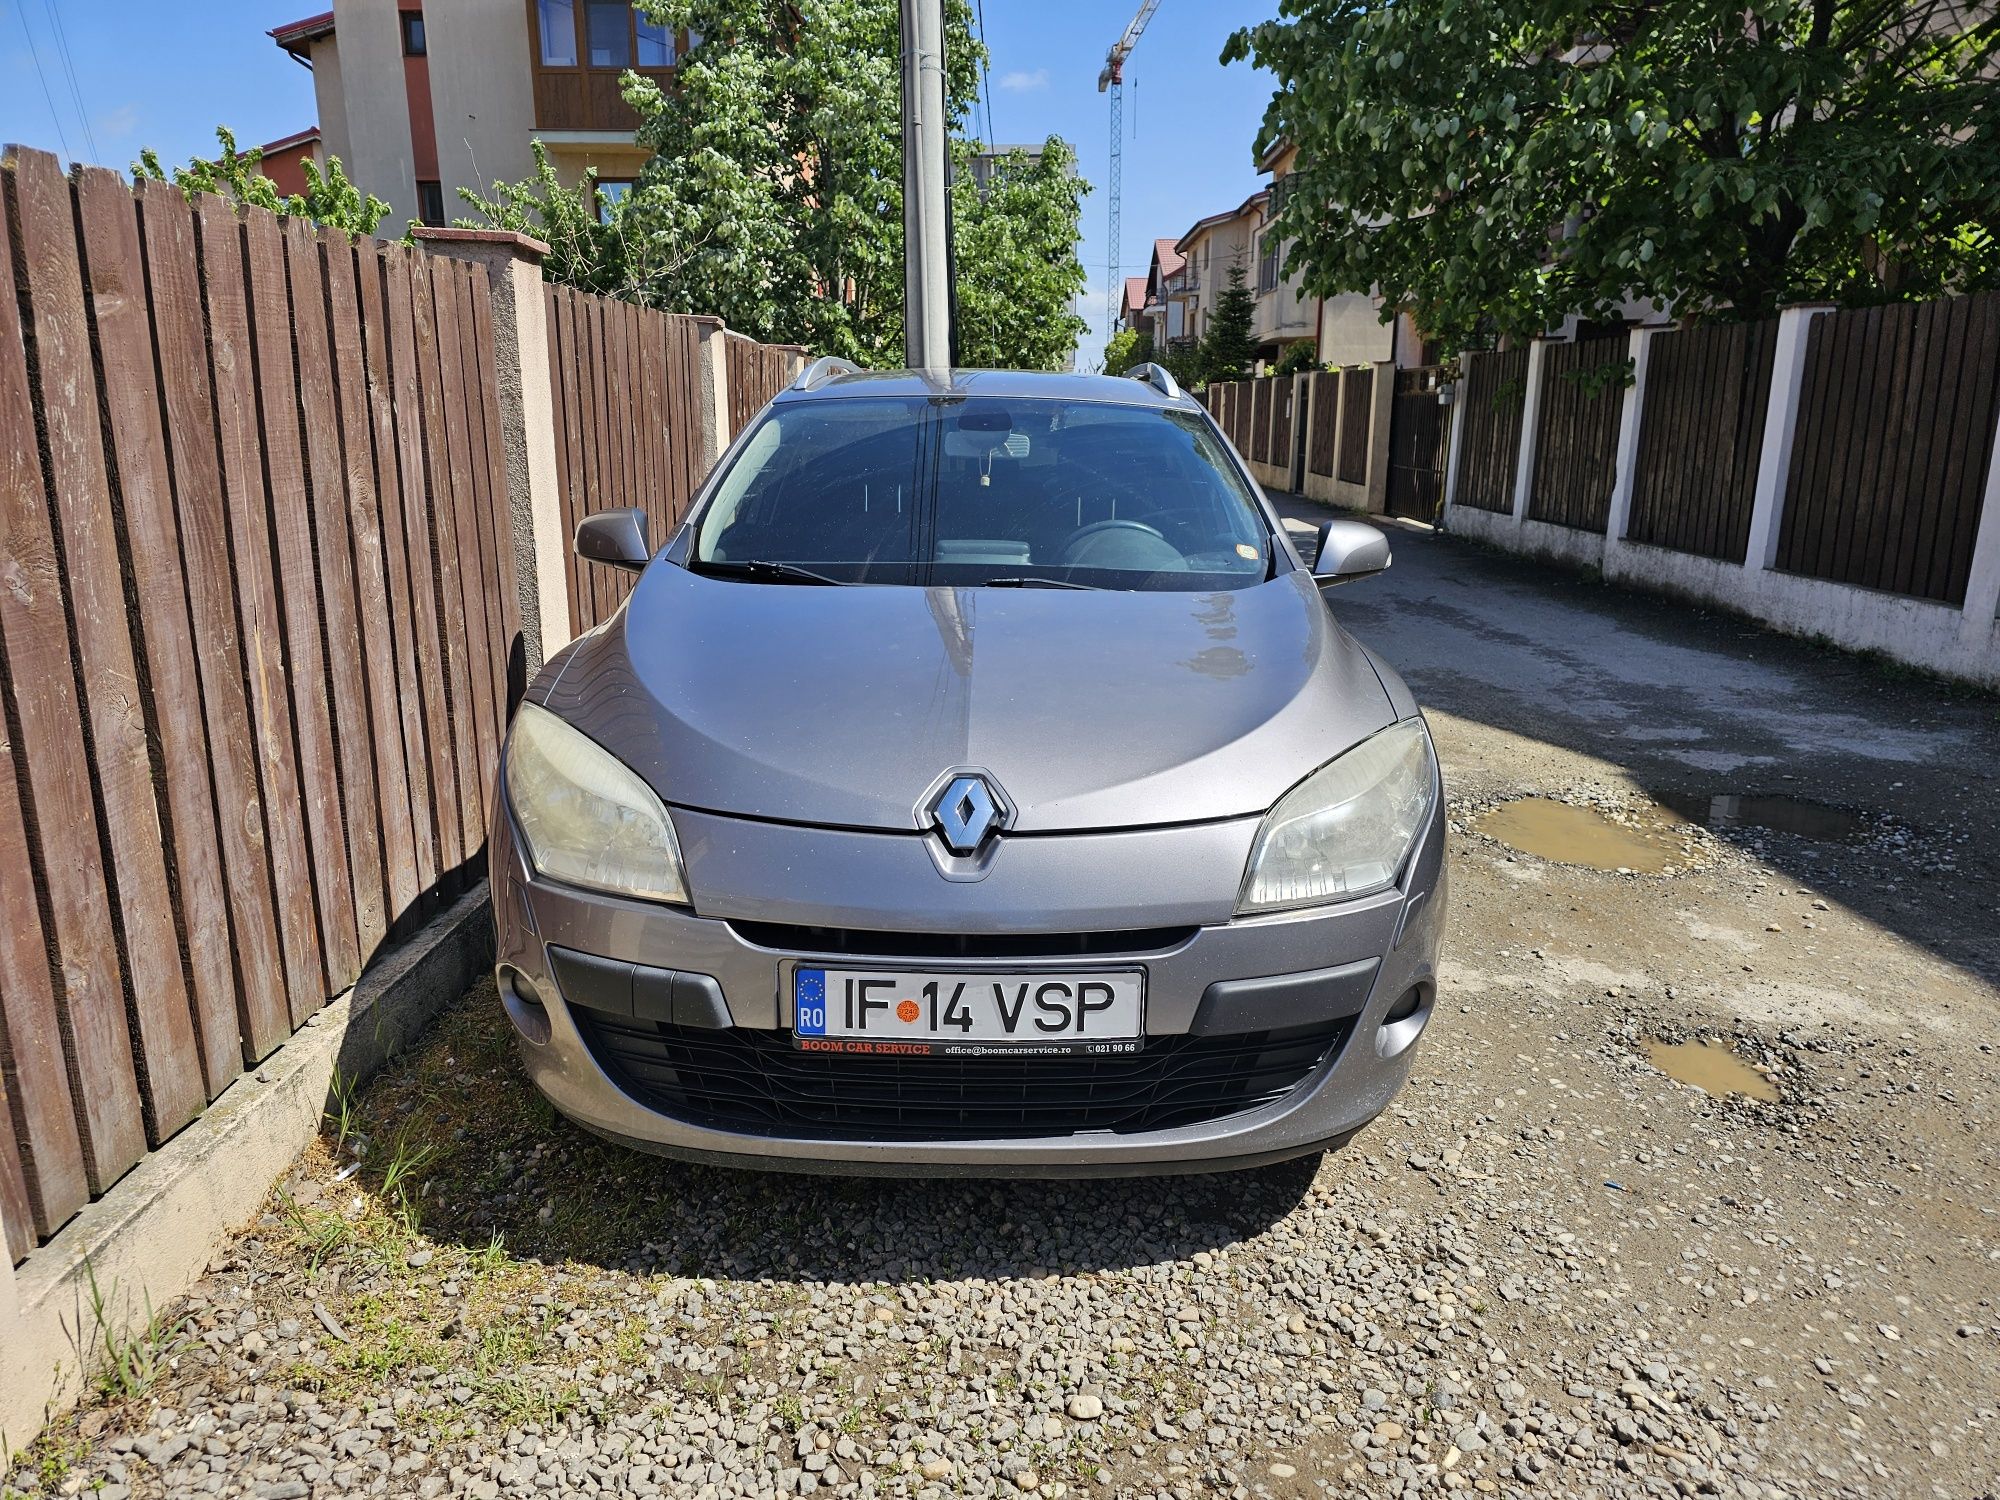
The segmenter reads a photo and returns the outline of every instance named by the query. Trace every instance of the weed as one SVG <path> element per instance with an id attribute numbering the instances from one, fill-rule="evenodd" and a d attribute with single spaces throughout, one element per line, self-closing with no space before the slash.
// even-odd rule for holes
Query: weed
<path id="1" fill-rule="evenodd" d="M 186 1318 L 168 1321 L 152 1307 L 150 1296 L 145 1297 L 146 1319 L 139 1329 L 129 1336 L 121 1333 L 110 1313 L 110 1298 L 97 1280 L 93 1264 L 85 1260 L 89 1316 L 93 1326 L 87 1349 L 79 1348 L 80 1360 L 98 1396 L 108 1402 L 124 1402 L 142 1397 L 166 1371 L 186 1342 Z"/>
<path id="2" fill-rule="evenodd" d="M 355 1133 L 358 1117 L 356 1084 L 353 1079 L 345 1075 L 336 1067 L 329 1082 L 329 1101 L 325 1111 L 325 1117 L 333 1128 L 337 1144 L 344 1147 Z"/>

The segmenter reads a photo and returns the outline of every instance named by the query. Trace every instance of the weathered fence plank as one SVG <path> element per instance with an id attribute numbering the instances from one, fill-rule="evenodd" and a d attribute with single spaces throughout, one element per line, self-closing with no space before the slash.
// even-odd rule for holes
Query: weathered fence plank
<path id="1" fill-rule="evenodd" d="M 1367 482 L 1368 447 L 1372 430 L 1374 373 L 1370 367 L 1356 367 L 1340 372 L 1341 439 L 1335 475 L 1344 482 L 1362 485 Z"/>
<path id="2" fill-rule="evenodd" d="M 108 451 L 125 527 L 126 547 L 158 741 L 182 936 L 177 945 L 189 968 L 206 1095 L 212 1099 L 244 1065 L 235 977 L 229 941 L 186 941 L 185 933 L 228 935 L 230 926 L 210 781 L 210 763 L 166 453 L 134 199 L 124 181 L 108 169 L 86 168 L 76 181 L 78 218 L 86 251 L 91 315 L 101 367 Z"/>
<path id="3" fill-rule="evenodd" d="M 1543 385 L 1527 515 L 1532 519 L 1587 531 L 1603 532 L 1607 524 L 1614 480 L 1623 385 L 1614 375 L 1627 358 L 1630 335 L 1622 331 L 1614 335 L 1546 345 L 1542 375 Z"/>
<path id="4" fill-rule="evenodd" d="M 1718 324 L 1651 334 L 1627 539 L 1741 564 L 1746 552 L 1776 344 L 1776 321 L 1747 324 Z"/>
<path id="5" fill-rule="evenodd" d="M 310 890 L 310 860 L 301 810 L 283 643 L 272 558 L 240 228 L 230 204 L 206 194 L 196 206 L 195 227 L 202 258 L 209 359 L 214 385 L 217 432 L 238 623 L 245 664 L 280 943 L 289 1002 L 289 1031 L 318 1009 L 325 999 L 318 934 L 311 903 L 292 898 L 292 892 Z"/>
<path id="6" fill-rule="evenodd" d="M 1798 424 L 1794 434 L 1776 563 L 1786 571 L 1958 606 L 1964 601 L 1992 446 L 1997 363 L 2000 359 L 2000 292 L 1931 302 L 1824 313 L 1811 322 Z"/>
<path id="7" fill-rule="evenodd" d="M 127 615 L 98 401 L 80 398 L 43 403 L 43 436 L 77 667 L 87 711 L 88 740 L 112 876 L 112 927 L 121 948 L 127 983 L 126 1004 L 136 1035 L 149 1138 L 156 1144 L 198 1113 L 205 1101 L 155 798 L 141 686 Z M 21 151 L 13 162 L 18 244 L 40 381 L 45 389 L 94 394 L 96 388 L 70 187 L 53 156 Z"/>
<path id="8" fill-rule="evenodd" d="M 1495 512 L 1511 512 L 1514 501 L 1514 483 L 1525 409 L 1528 348 L 1523 346 L 1503 352 L 1473 354 L 1467 365 L 1456 419 L 1464 423 L 1454 504 Z"/>
<path id="9" fill-rule="evenodd" d="M 252 318 L 257 350 L 257 390 L 272 522 L 275 575 L 282 605 L 299 789 L 313 871 L 325 992 L 334 994 L 360 970 L 360 954 L 324 651 L 311 496 L 307 486 L 298 391 L 294 375 L 294 328 L 285 247 L 279 221 L 267 214 L 247 214 L 244 230 Z"/>
<path id="10" fill-rule="evenodd" d="M 308 482 L 310 486 L 335 746 L 338 760 L 360 959 L 364 965 L 383 943 L 388 921 L 379 808 L 353 559 L 346 516 L 345 460 L 341 451 L 326 303 L 327 285 L 318 237 L 309 223 L 286 219 L 282 227 L 291 285 Z"/>

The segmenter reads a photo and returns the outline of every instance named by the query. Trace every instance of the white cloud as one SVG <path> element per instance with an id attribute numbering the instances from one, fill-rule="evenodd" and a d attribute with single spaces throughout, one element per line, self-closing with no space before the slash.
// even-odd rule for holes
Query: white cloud
<path id="1" fill-rule="evenodd" d="M 95 133 L 108 139 L 121 139 L 131 136 L 139 125 L 139 108 L 137 104 L 128 102 L 96 118 L 93 122 Z"/>
<path id="2" fill-rule="evenodd" d="M 1017 70 L 1005 73 L 999 81 L 999 88 L 1011 92 L 1033 92 L 1046 90 L 1051 82 L 1047 68 L 1038 68 L 1032 72 Z"/>

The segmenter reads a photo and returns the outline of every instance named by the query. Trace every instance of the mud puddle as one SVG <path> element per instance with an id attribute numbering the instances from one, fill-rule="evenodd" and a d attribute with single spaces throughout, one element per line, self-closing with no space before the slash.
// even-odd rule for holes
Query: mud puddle
<path id="1" fill-rule="evenodd" d="M 1682 816 L 1716 831 L 1751 829 L 1787 833 L 1818 841 L 1847 841 L 1867 833 L 1867 821 L 1858 813 L 1810 800 L 1785 796 L 1725 795 L 1707 796 L 1694 795 L 1665 797 L 1661 801 Z"/>
<path id="2" fill-rule="evenodd" d="M 1722 1043 L 1701 1040 L 1673 1043 L 1650 1038 L 1641 1045 L 1648 1062 L 1674 1080 L 1700 1088 L 1712 1096 L 1738 1095 L 1775 1104 L 1781 1096 L 1772 1082 Z"/>
<path id="3" fill-rule="evenodd" d="M 1601 870 L 1657 874 L 1686 860 L 1682 850 L 1659 834 L 1619 824 L 1594 809 L 1543 798 L 1528 798 L 1503 803 L 1482 815 L 1473 824 L 1475 829 L 1513 848 L 1549 860 Z"/>

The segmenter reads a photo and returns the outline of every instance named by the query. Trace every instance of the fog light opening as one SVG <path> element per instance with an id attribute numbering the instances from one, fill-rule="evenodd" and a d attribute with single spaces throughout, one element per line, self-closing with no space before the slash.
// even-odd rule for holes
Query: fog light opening
<path id="1" fill-rule="evenodd" d="M 537 1045 L 547 1044 L 552 1036 L 552 1024 L 537 988 L 528 976 L 511 966 L 503 965 L 496 972 L 496 983 L 503 1007 L 514 1026 L 524 1039 Z"/>
<path id="2" fill-rule="evenodd" d="M 1418 984 L 1405 991 L 1386 1011 L 1376 1033 L 1376 1044 L 1378 1055 L 1386 1058 L 1398 1055 L 1413 1045 L 1427 1024 L 1432 1008 L 1432 991 L 1428 985 Z"/>

